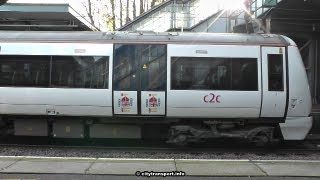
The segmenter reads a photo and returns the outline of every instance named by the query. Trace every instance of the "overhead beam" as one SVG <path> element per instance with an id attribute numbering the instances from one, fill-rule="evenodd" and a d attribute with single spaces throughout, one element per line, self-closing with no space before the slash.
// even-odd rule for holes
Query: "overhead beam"
<path id="1" fill-rule="evenodd" d="M 54 27 L 55 28 L 76 28 L 79 26 L 77 25 L 19 25 L 15 24 L 11 25 L 5 24 L 0 24 L 0 27 L 39 27 L 50 28 Z"/>

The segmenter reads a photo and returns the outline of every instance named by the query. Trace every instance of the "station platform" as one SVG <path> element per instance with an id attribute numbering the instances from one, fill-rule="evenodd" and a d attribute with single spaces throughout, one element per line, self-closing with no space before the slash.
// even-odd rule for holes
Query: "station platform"
<path id="1" fill-rule="evenodd" d="M 173 176 L 193 176 L 256 176 L 260 177 L 265 176 L 302 177 L 320 177 L 320 161 L 288 160 L 250 160 L 246 159 L 238 160 L 215 160 L 193 159 L 131 159 L 109 158 L 77 158 L 55 157 L 11 156 L 0 156 L 0 174 L 14 174 L 76 174 L 99 175 L 118 175 L 141 176 Z"/>

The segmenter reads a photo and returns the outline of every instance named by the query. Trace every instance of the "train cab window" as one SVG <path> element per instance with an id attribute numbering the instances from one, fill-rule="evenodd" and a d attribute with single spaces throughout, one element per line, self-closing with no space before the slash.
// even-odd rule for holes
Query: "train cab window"
<path id="1" fill-rule="evenodd" d="M 0 57 L 0 86 L 8 86 L 31 87 L 49 87 L 50 67 L 50 56 L 29 56 L 15 55 L 13 56 L 5 55 Z"/>
<path id="2" fill-rule="evenodd" d="M 52 59 L 51 87 L 81 88 L 106 89 L 108 88 L 108 77 L 109 73 L 108 62 L 108 57 L 92 56 L 53 56 Z"/>
<path id="3" fill-rule="evenodd" d="M 282 54 L 268 54 L 268 83 L 269 91 L 284 91 L 283 72 L 283 61 Z"/>
<path id="4" fill-rule="evenodd" d="M 171 74 L 171 89 L 176 90 L 206 90 L 210 89 L 215 90 L 228 90 L 251 91 L 257 91 L 258 89 L 257 59 L 253 58 L 217 58 L 203 57 L 199 58 L 193 57 L 173 57 L 171 60 L 172 65 Z"/>

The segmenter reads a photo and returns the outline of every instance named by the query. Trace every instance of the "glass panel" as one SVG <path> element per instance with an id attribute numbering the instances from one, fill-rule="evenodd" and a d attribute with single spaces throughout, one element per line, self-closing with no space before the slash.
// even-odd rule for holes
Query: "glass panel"
<path id="1" fill-rule="evenodd" d="M 232 90 L 257 91 L 258 89 L 258 78 L 257 63 L 257 59 L 251 58 L 235 58 L 231 60 L 232 66 Z"/>
<path id="2" fill-rule="evenodd" d="M 165 45 L 144 45 L 140 47 L 143 48 L 141 52 L 141 64 L 142 68 L 141 73 L 141 90 L 148 91 L 160 91 L 160 90 L 164 91 L 166 88 L 166 52 Z"/>
<path id="3" fill-rule="evenodd" d="M 52 56 L 52 70 L 51 87 L 57 87 L 80 88 L 90 88 L 101 89 L 108 88 L 108 77 L 109 73 L 108 69 L 108 57 L 78 56 Z"/>
<path id="4" fill-rule="evenodd" d="M 172 70 L 171 85 L 171 89 L 182 90 L 194 89 L 201 90 L 211 89 L 216 90 L 234 90 L 253 91 L 257 91 L 258 89 L 257 59 L 253 58 L 213 58 L 177 57 L 172 57 Z"/>
<path id="5" fill-rule="evenodd" d="M 114 73 L 114 90 L 129 90 L 133 91 L 144 90 L 165 90 L 166 82 L 166 45 L 115 45 Z"/>
<path id="6" fill-rule="evenodd" d="M 0 56 L 0 86 L 12 86 L 35 87 L 49 87 L 50 65 L 50 57 L 46 56 Z"/>
<path id="7" fill-rule="evenodd" d="M 264 0 L 264 4 L 262 5 L 267 6 L 273 6 L 277 5 L 277 0 Z"/>
<path id="8" fill-rule="evenodd" d="M 268 54 L 268 78 L 269 84 L 268 82 L 269 87 L 269 91 L 284 91 L 283 70 L 283 61 L 282 54 Z"/>
<path id="9" fill-rule="evenodd" d="M 114 68 L 113 73 L 114 73 L 113 84 L 114 90 L 129 90 L 133 91 L 138 90 L 138 75 L 139 75 L 138 71 L 139 59 L 138 60 L 139 49 L 135 48 L 135 46 L 131 45 L 115 45 L 115 54 L 113 68 Z"/>

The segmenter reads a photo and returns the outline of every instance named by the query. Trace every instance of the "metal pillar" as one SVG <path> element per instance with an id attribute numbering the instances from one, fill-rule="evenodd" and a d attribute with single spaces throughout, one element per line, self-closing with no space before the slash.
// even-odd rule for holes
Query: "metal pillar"
<path id="1" fill-rule="evenodd" d="M 271 33 L 271 18 L 267 18 L 266 21 L 266 33 Z"/>

